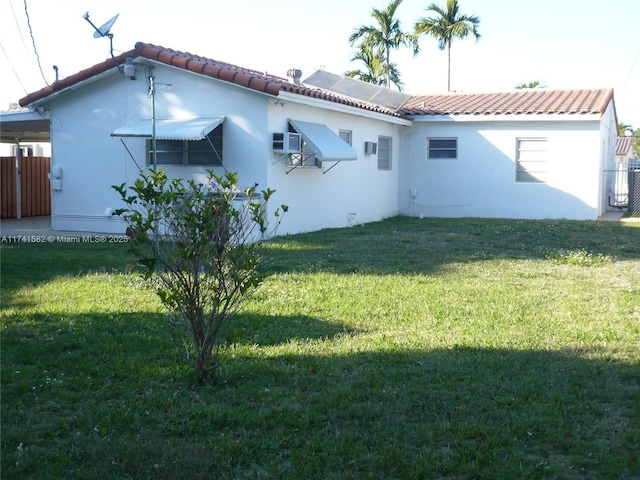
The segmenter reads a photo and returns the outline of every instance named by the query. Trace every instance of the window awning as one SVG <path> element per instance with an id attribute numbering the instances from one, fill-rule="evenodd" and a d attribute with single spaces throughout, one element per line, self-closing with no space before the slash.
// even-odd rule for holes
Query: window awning
<path id="1" fill-rule="evenodd" d="M 307 150 L 313 153 L 321 161 L 334 161 L 357 160 L 357 153 L 353 148 L 325 125 L 294 120 L 288 120 L 292 127 L 301 135 L 305 142 Z"/>
<path id="2" fill-rule="evenodd" d="M 225 117 L 200 117 L 196 118 L 166 118 L 156 119 L 155 124 L 155 138 L 158 140 L 181 140 L 196 141 L 205 139 L 206 136 L 224 121 Z M 131 137 L 152 138 L 152 119 L 142 119 L 122 126 L 112 132 L 111 137 Z"/>

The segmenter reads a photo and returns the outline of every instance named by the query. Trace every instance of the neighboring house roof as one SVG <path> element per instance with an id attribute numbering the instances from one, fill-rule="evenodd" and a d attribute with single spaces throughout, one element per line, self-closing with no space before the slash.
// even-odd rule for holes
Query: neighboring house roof
<path id="1" fill-rule="evenodd" d="M 454 93 L 430 95 L 414 95 L 402 106 L 400 111 L 406 115 L 417 116 L 458 115 L 510 115 L 533 114 L 603 114 L 613 97 L 613 89 L 606 88 L 602 89 L 553 90 L 543 89 L 526 89 L 497 93 Z"/>
<path id="2" fill-rule="evenodd" d="M 144 58 L 231 83 L 277 97 L 282 91 L 355 107 L 400 118 L 406 118 L 402 114 L 390 109 L 324 90 L 302 84 L 295 84 L 284 78 L 219 61 L 150 44 L 137 42 L 134 49 L 123 53 L 115 57 L 116 64 L 123 65 L 127 57 L 138 58 Z M 26 106 L 87 80 L 114 68 L 114 60 L 110 58 L 102 62 L 56 82 L 38 91 L 29 94 L 19 101 L 20 106 Z"/>
<path id="3" fill-rule="evenodd" d="M 616 155 L 620 155 L 627 156 L 631 152 L 634 139 L 634 137 L 617 137 L 616 144 Z"/>

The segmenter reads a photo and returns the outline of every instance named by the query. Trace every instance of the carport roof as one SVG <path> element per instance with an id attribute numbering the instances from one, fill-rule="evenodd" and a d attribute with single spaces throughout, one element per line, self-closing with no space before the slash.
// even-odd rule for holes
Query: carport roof
<path id="1" fill-rule="evenodd" d="M 50 142 L 50 126 L 49 119 L 43 117 L 39 112 L 25 111 L 16 111 L 14 112 L 0 112 L 0 142 L 5 143 L 28 142 Z"/>

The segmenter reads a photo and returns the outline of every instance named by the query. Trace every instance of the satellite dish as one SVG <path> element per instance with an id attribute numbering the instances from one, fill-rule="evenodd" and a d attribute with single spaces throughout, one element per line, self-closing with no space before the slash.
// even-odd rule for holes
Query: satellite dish
<path id="1" fill-rule="evenodd" d="M 87 12 L 82 16 L 95 30 L 94 35 L 93 33 L 94 38 L 98 38 L 108 36 L 110 36 L 110 30 L 113 25 L 118 18 L 119 14 L 117 14 L 105 23 L 99 28 L 94 25 L 89 19 L 89 13 Z"/>
<path id="2" fill-rule="evenodd" d="M 113 39 L 114 35 L 109 31 L 117 19 L 119 15 L 118 13 L 105 23 L 99 28 L 94 25 L 89 18 L 89 12 L 87 12 L 83 15 L 83 19 L 87 21 L 95 30 L 94 35 L 93 33 L 94 38 L 100 38 L 105 37 L 109 38 L 110 44 L 110 49 L 111 57 L 116 67 L 121 73 L 125 74 L 125 70 L 120 66 L 118 62 L 114 56 L 113 43 Z M 132 75 L 127 75 L 132 78 Z"/>
<path id="3" fill-rule="evenodd" d="M 97 30 L 94 34 L 94 38 L 98 38 L 103 37 L 108 35 L 111 28 L 117 19 L 119 15 L 120 14 L 117 14 L 109 20 L 98 29 Z"/>

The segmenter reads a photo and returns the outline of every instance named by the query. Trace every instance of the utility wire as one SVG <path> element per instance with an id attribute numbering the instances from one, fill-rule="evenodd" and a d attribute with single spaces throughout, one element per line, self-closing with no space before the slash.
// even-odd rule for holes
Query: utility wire
<path id="1" fill-rule="evenodd" d="M 29 28 L 29 31 L 31 38 L 38 65 L 40 72 L 45 84 L 49 85 L 45 76 L 42 69 L 39 55 L 37 51 L 36 45 L 32 29 L 30 22 L 30 19 L 27 6 L 27 0 L 24 0 L 24 8 L 27 20 L 27 24 Z"/>
<path id="2" fill-rule="evenodd" d="M 7 54 L 1 42 L 0 44 L 0 49 L 5 57 L 13 72 L 16 79 L 20 84 L 26 95 L 28 92 L 18 74 Z"/>
<path id="3" fill-rule="evenodd" d="M 25 53 L 28 53 L 29 49 L 28 51 L 27 45 L 25 41 L 24 35 L 20 26 L 20 22 L 18 20 L 15 9 L 14 8 L 13 2 L 9 1 L 11 8 L 16 27 L 19 33 L 20 37 Z"/>

